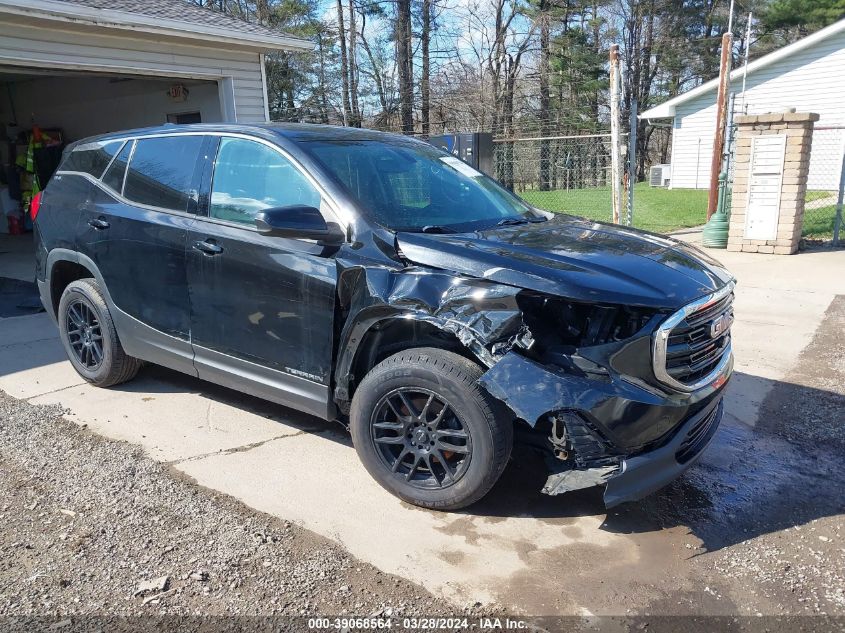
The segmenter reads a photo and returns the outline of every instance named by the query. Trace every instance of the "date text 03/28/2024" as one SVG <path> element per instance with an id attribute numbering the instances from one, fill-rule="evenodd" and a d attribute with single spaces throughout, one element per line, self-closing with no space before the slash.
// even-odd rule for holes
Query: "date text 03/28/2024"
<path id="1" fill-rule="evenodd" d="M 419 618 L 413 617 L 403 618 L 399 623 L 388 617 L 367 617 L 363 618 L 347 617 L 338 618 L 308 618 L 308 628 L 315 630 L 375 630 L 392 629 L 394 626 L 409 630 L 429 630 L 433 629 L 450 630 L 465 630 L 471 626 L 481 630 L 523 630 L 529 628 L 528 623 L 523 620 L 507 618 L 489 617 L 478 618 L 471 623 L 470 618 L 423 617 Z"/>

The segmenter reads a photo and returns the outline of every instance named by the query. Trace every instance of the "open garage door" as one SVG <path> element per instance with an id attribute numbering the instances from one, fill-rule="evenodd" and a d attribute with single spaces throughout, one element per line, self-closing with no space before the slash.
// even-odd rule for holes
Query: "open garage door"
<path id="1" fill-rule="evenodd" d="M 5 123 L 16 122 L 20 128 L 39 126 L 43 128 L 61 128 L 70 141 L 96 134 L 172 122 L 218 122 L 222 120 L 220 92 L 217 81 L 86 72 L 60 71 L 45 69 L 18 67 L 0 67 L 0 112 Z"/>
<path id="2" fill-rule="evenodd" d="M 43 187 L 57 166 L 63 147 L 68 143 L 96 134 L 169 123 L 180 124 L 222 121 L 226 102 L 224 93 L 227 88 L 224 81 L 207 80 L 99 72 L 66 71 L 46 68 L 15 66 L 0 66 L 0 165 L 0 232 L 20 232 L 29 229 L 28 208 L 32 196 Z"/>

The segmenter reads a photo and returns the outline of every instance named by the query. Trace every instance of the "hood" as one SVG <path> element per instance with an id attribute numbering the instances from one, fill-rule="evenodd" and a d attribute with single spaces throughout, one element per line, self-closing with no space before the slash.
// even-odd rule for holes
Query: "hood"
<path id="1" fill-rule="evenodd" d="M 675 309 L 720 288 L 732 279 L 732 275 L 717 262 L 701 251 L 677 240 L 620 226 L 600 223 L 564 215 L 558 215 L 545 222 L 503 227 L 471 233 L 455 234 L 397 233 L 397 244 L 406 259 L 418 265 L 433 267 L 580 301 Z"/>

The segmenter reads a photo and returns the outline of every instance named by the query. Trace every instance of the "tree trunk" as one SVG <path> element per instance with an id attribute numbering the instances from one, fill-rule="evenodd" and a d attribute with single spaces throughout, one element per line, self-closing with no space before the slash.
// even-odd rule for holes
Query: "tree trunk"
<path id="1" fill-rule="evenodd" d="M 413 112 L 413 71 L 411 21 L 411 0 L 397 0 L 396 4 L 395 37 L 397 53 L 401 123 L 402 133 L 409 134 L 414 133 Z"/>
<path id="2" fill-rule="evenodd" d="M 540 126 L 540 135 L 543 139 L 540 143 L 540 175 L 539 190 L 544 191 L 550 190 L 550 143 L 548 139 L 550 135 L 550 89 L 549 85 L 550 65 L 550 20 L 548 0 L 541 0 L 539 7 L 540 33 L 540 66 L 539 70 Z"/>
<path id="3" fill-rule="evenodd" d="M 341 57 L 342 104 L 342 109 L 343 125 L 349 125 L 351 108 L 350 104 L 348 64 L 346 41 L 346 30 L 344 24 L 344 12 L 342 0 L 337 0 L 338 34 Z"/>
<path id="4" fill-rule="evenodd" d="M 349 0 L 348 4 L 349 12 L 349 53 L 348 64 L 351 113 L 350 124 L 353 127 L 361 127 L 362 119 L 358 98 L 358 70 L 356 48 L 357 50 L 357 44 L 356 10 L 354 0 Z"/>
<path id="5" fill-rule="evenodd" d="M 422 7 L 422 22 L 421 45 L 422 64 L 420 85 L 421 103 L 421 113 L 422 133 L 424 138 L 428 138 L 430 131 L 430 50 L 431 15 L 432 9 L 431 4 L 431 0 L 423 0 Z"/>
<path id="6" fill-rule="evenodd" d="M 321 123 L 328 124 L 329 122 L 327 92 L 325 68 L 325 54 L 323 42 L 323 34 L 321 31 L 318 36 L 319 70 L 319 96 L 320 118 Z"/>
<path id="7" fill-rule="evenodd" d="M 269 7 L 268 0 L 256 0 L 256 16 L 259 23 L 266 25 L 269 20 L 269 16 L 270 12 Z"/>

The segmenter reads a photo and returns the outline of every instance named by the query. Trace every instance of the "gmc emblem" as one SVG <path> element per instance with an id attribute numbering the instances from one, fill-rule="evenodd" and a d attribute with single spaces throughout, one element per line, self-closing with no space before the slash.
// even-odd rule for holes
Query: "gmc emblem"
<path id="1" fill-rule="evenodd" d="M 729 330 L 733 321 L 733 315 L 728 312 L 722 314 L 712 321 L 710 328 L 710 335 L 712 339 L 717 338 Z"/>

